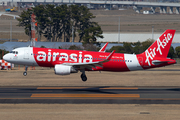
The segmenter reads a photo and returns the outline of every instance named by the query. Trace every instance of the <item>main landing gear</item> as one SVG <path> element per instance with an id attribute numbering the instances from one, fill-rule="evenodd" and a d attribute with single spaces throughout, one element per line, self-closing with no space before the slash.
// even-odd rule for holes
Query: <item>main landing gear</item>
<path id="1" fill-rule="evenodd" d="M 27 72 L 28 66 L 25 67 L 25 72 L 23 72 L 23 75 L 26 76 L 27 74 Z"/>
<path id="2" fill-rule="evenodd" d="M 85 81 L 83 82 L 87 81 L 87 78 L 85 74 L 85 70 L 81 70 L 82 73 L 81 76 L 82 81 Z"/>

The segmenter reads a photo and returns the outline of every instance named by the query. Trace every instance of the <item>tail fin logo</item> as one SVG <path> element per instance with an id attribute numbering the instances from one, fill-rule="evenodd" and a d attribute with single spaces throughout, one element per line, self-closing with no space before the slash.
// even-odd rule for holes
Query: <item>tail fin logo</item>
<path id="1" fill-rule="evenodd" d="M 150 65 L 151 67 L 150 60 L 154 60 L 153 59 L 156 55 L 158 51 L 161 56 L 162 54 L 162 49 L 164 49 L 167 45 L 173 36 L 172 34 L 168 33 L 166 37 L 166 34 L 164 34 L 164 39 L 162 41 L 158 38 L 156 42 L 157 44 L 157 48 L 155 47 L 152 49 L 151 47 L 148 51 L 148 48 L 145 52 L 146 58 L 145 63 L 148 63 L 149 67 Z"/>
<path id="2" fill-rule="evenodd" d="M 160 55 L 162 55 L 161 47 L 164 49 L 167 44 L 168 44 L 169 40 L 171 40 L 172 36 L 172 34 L 168 33 L 166 38 L 166 34 L 164 34 L 165 39 L 163 39 L 162 43 L 159 38 L 157 41 L 157 43 L 158 47 L 156 51 L 159 51 Z"/>

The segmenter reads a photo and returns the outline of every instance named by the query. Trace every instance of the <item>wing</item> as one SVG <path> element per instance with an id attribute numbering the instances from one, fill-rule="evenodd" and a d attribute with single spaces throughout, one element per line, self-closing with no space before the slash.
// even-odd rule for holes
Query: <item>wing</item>
<path id="1" fill-rule="evenodd" d="M 94 70 L 92 68 L 96 69 L 96 67 L 103 67 L 103 63 L 110 61 L 110 60 L 113 55 L 115 51 L 114 49 L 114 51 L 109 54 L 109 55 L 105 60 L 101 61 L 94 62 L 82 63 L 62 63 L 62 65 L 73 66 L 80 69 L 85 69 Z"/>
<path id="2" fill-rule="evenodd" d="M 108 42 L 98 51 L 101 52 L 105 52 L 105 50 L 108 44 Z"/>

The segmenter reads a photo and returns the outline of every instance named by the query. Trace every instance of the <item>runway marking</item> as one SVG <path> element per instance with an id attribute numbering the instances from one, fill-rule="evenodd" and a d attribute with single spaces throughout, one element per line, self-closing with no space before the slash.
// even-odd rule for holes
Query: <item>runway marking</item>
<path id="1" fill-rule="evenodd" d="M 133 98 L 140 98 L 140 95 L 138 94 L 32 94 L 31 97 L 59 97 L 66 98 L 64 97 L 69 98 L 114 98 L 112 97 L 117 98 L 128 98 L 126 97 L 130 98 L 128 97 Z"/>
<path id="2" fill-rule="evenodd" d="M 37 87 L 37 89 L 83 89 L 88 87 Z"/>
<path id="3" fill-rule="evenodd" d="M 109 87 L 107 88 L 98 88 L 101 89 L 137 89 L 139 88 L 134 88 L 126 87 L 128 88 L 124 87 Z"/>
<path id="4" fill-rule="evenodd" d="M 90 88 L 92 87 L 37 87 L 37 89 L 85 89 Z M 127 89 L 125 90 L 129 89 L 132 90 L 133 89 L 137 89 L 135 90 L 139 89 L 135 87 L 106 87 L 102 88 L 98 88 L 101 89 Z M 95 88 L 97 87 L 93 87 L 91 88 Z"/>

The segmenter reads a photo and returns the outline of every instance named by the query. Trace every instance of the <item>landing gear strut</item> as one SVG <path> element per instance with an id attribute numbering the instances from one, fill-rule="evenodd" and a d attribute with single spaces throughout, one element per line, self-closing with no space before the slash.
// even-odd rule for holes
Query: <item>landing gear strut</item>
<path id="1" fill-rule="evenodd" d="M 83 82 L 87 81 L 87 78 L 85 74 L 85 70 L 80 71 L 82 72 L 81 77 L 82 81 L 85 81 Z"/>
<path id="2" fill-rule="evenodd" d="M 25 72 L 23 72 L 23 75 L 26 76 L 27 74 L 27 72 L 28 66 L 25 67 Z"/>

